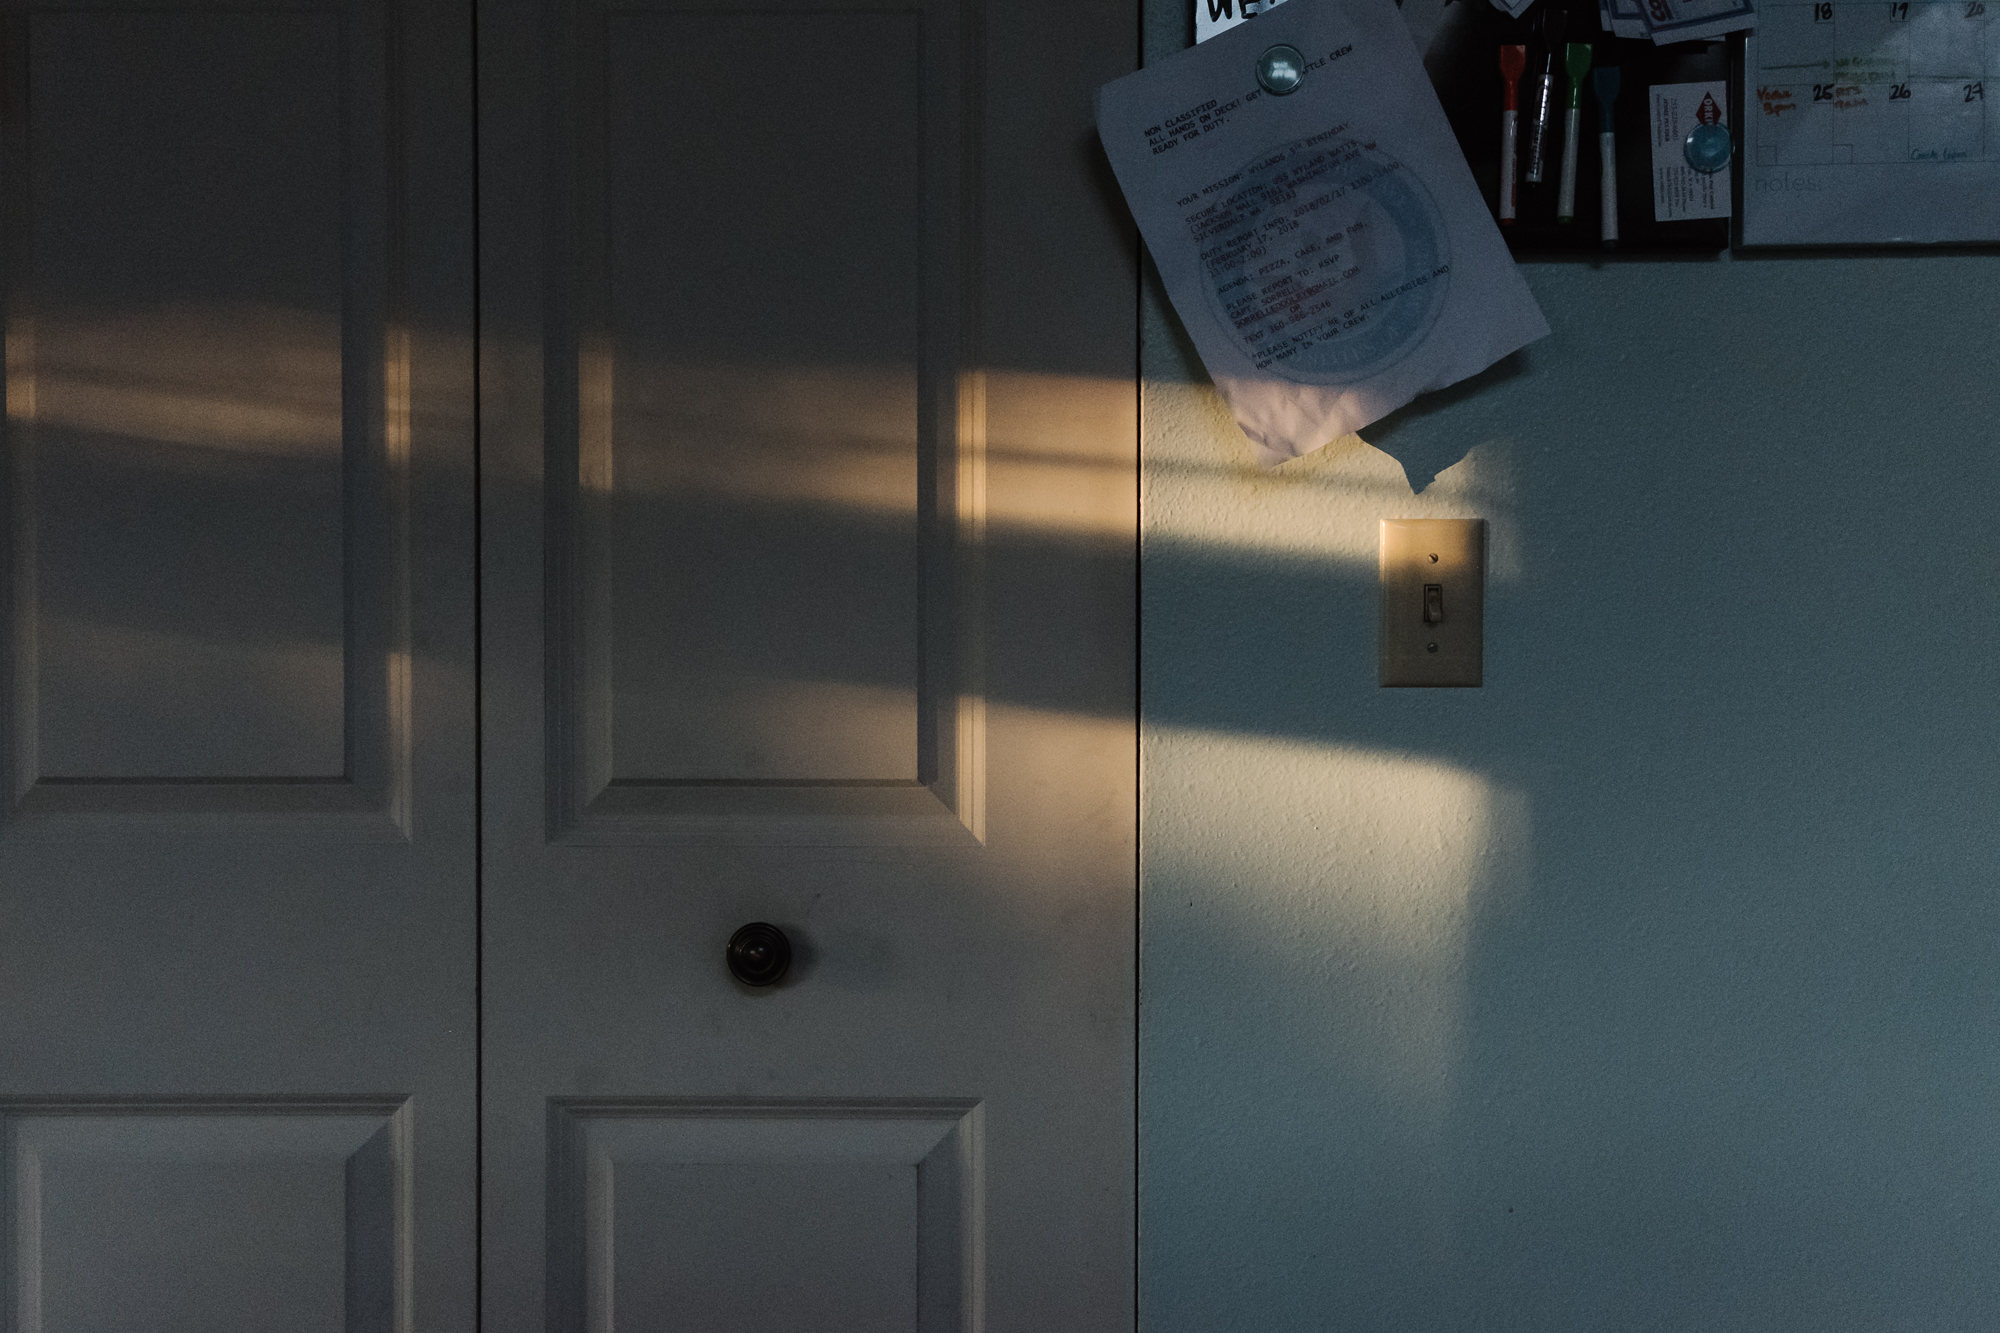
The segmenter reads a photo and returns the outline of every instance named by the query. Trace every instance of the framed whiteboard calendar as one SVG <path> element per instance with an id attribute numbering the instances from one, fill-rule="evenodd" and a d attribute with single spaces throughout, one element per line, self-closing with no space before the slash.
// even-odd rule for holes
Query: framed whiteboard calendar
<path id="1" fill-rule="evenodd" d="M 1970 243 L 2000 241 L 2000 0 L 1807 0 L 1760 4 L 1758 26 L 1744 46 L 1742 244 L 1757 245 Z"/>

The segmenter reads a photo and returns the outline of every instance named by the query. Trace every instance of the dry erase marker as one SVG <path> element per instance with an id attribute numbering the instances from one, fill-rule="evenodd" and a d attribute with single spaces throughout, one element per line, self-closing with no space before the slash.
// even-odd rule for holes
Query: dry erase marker
<path id="1" fill-rule="evenodd" d="M 1565 15 L 1559 8 L 1544 7 L 1539 13 L 1540 53 L 1536 76 L 1531 76 L 1530 95 L 1533 100 L 1526 147 L 1526 181 L 1538 185 L 1544 180 L 1547 139 L 1554 113 L 1557 48 L 1561 45 Z"/>
<path id="2" fill-rule="evenodd" d="M 1591 68 L 1592 46 L 1584 43 L 1571 43 L 1567 45 L 1565 62 L 1568 81 L 1568 97 L 1557 220 L 1560 224 L 1574 221 L 1581 100 L 1584 78 Z"/>
<path id="3" fill-rule="evenodd" d="M 1503 223 L 1513 222 L 1517 215 L 1517 169 L 1516 156 L 1518 109 L 1518 85 L 1526 65 L 1527 48 L 1523 45 L 1504 45 L 1499 48 L 1499 64 L 1502 76 L 1502 127 L 1499 194 L 1499 220 Z"/>
<path id="4" fill-rule="evenodd" d="M 1619 68 L 1613 67 L 1597 67 L 1592 73 L 1594 94 L 1600 114 L 1601 204 L 1601 239 L 1605 249 L 1616 248 L 1618 241 L 1617 196 L 1614 105 L 1619 88 Z"/>

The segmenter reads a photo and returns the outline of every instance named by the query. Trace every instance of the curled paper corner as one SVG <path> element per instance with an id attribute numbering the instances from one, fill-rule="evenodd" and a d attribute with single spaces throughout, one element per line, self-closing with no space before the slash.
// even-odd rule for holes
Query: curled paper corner
<path id="1" fill-rule="evenodd" d="M 1343 430 L 1329 425 L 1314 434 L 1293 421 L 1282 421 L 1269 433 L 1239 416 L 1238 421 L 1260 466 L 1268 471 L 1292 460 L 1316 453 L 1337 441 L 1351 438 L 1389 455 L 1403 465 L 1414 493 L 1421 493 L 1436 476 L 1464 457 L 1464 448 L 1433 467 L 1427 450 L 1420 456 L 1414 443 L 1399 449 L 1390 444 L 1406 425 L 1473 398 L 1491 387 L 1526 373 L 1524 350 L 1539 338 L 1494 357 L 1489 363 L 1469 373 L 1446 372 L 1437 382 L 1426 386 L 1394 405 L 1370 404 L 1366 418 Z M 1230 401 L 1241 386 L 1217 384 L 1225 399 Z M 1376 437 L 1373 441 L 1360 435 L 1363 430 Z M 1541 337 L 1549 336 L 1545 325 Z"/>

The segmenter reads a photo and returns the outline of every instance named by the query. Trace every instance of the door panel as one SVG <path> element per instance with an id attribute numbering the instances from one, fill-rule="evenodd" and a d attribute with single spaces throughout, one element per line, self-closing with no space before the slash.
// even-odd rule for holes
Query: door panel
<path id="1" fill-rule="evenodd" d="M 469 30 L 448 6 L 353 4 L 7 6 L 0 168 L 6 347 L 3 813 L 0 822 L 0 1121 L 4 1121 L 6 1305 L 20 1329 L 472 1326 L 475 961 Z"/>
<path id="2" fill-rule="evenodd" d="M 332 12 L 138 12 L 104 9 L 20 16 L 18 111 L 11 129 L 8 364 L 14 570 L 12 786 L 24 812 L 105 808 L 374 810 L 398 816 L 406 799 L 407 689 L 390 672 L 407 661 L 408 545 L 395 530 L 408 501 L 409 402 L 387 402 L 389 377 L 408 378 L 407 348 L 389 348 L 387 248 L 390 166 L 370 132 L 383 129 L 384 36 Z M 342 80 L 344 41 L 359 67 Z"/>
<path id="3" fill-rule="evenodd" d="M 567 842 L 965 842 L 981 816 L 958 768 L 977 726 L 975 669 L 958 640 L 976 572 L 957 548 L 977 520 L 955 412 L 966 327 L 967 183 L 958 136 L 970 118 L 955 14 L 905 4 L 861 11 L 796 6 L 771 12 L 551 9 L 568 36 L 521 74 L 562 90 L 550 117 L 549 308 L 526 318 L 547 385 L 546 482 L 549 821 Z M 489 265 L 488 324 L 504 319 L 519 271 Z M 517 234 L 505 197 L 488 189 L 490 225 Z M 519 116 L 512 96 L 488 100 L 489 119 Z"/>
<path id="4" fill-rule="evenodd" d="M 203 1333 L 218 1329 L 282 1328 L 303 1333 L 385 1333 L 410 1326 L 412 1283 L 409 1260 L 409 1102 L 210 1101 L 200 1102 L 85 1102 L 18 1110 L 6 1118 L 12 1156 L 10 1214 L 15 1220 L 15 1311 L 20 1329 L 88 1329 L 95 1333 Z"/>
<path id="5" fill-rule="evenodd" d="M 481 11 L 486 1304 L 497 1328 L 580 1328 L 717 1326 L 697 1313 L 743 1298 L 779 1322 L 826 1328 L 1112 1328 L 1132 1323 L 1134 257 L 1091 146 L 1091 90 L 1131 66 L 1130 15 L 1008 11 L 1002 18 L 953 2 L 619 5 L 491 0 Z M 738 985 L 723 967 L 725 941 L 752 919 L 782 925 L 798 952 L 790 979 L 766 991 Z M 1061 35 L 1059 57 L 1016 36 L 1024 28 Z"/>
<path id="6" fill-rule="evenodd" d="M 170 14 L 97 11 L 36 14 L 29 19 L 28 209 L 21 336 L 11 366 L 33 403 L 32 511 L 35 524 L 34 776 L 62 781 L 255 778 L 337 780 L 344 774 L 343 585 L 341 118 L 337 14 Z M 276 126 L 290 151 L 271 152 Z"/>
<path id="7" fill-rule="evenodd" d="M 922 32 L 915 12 L 614 14 L 608 23 L 607 312 L 613 361 L 611 405 L 611 782 L 917 783 L 920 695 L 919 389 L 921 292 Z M 836 480 L 852 503 L 830 510 L 811 482 Z M 688 132 L 690 124 L 730 127 L 727 134 Z"/>
<path id="8" fill-rule="evenodd" d="M 704 1332 L 726 1327 L 911 1330 L 962 1328 L 980 1280 L 979 1112 L 969 1103 L 649 1101 L 564 1098 L 553 1110 L 551 1290 L 559 1324 Z"/>

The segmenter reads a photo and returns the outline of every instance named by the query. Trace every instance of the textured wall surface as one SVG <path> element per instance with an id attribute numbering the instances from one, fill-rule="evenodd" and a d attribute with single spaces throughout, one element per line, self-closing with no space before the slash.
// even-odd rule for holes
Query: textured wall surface
<path id="1" fill-rule="evenodd" d="M 1532 265 L 1525 272 L 1556 332 L 1484 376 L 1274 473 L 1259 473 L 1154 286 L 1145 313 L 1143 628 L 1142 1324 L 1145 1330 L 1989 1330 L 2000 1326 L 2000 288 L 2000 256 L 1935 255 Z M 1377 519 L 1482 516 L 1491 523 L 1485 688 L 1396 692 L 1375 686 Z"/>

